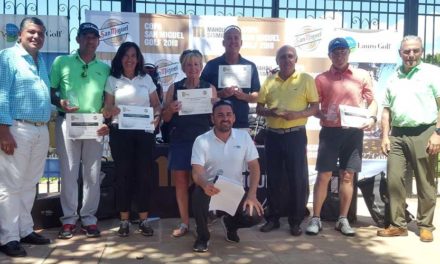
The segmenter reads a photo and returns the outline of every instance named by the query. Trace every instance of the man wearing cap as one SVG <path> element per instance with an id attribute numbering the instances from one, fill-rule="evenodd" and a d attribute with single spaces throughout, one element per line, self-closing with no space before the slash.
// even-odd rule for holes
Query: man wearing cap
<path id="1" fill-rule="evenodd" d="M 68 139 L 65 117 L 66 113 L 100 113 L 103 105 L 103 96 L 106 80 L 109 74 L 109 66 L 97 59 L 95 53 L 99 43 L 99 31 L 96 25 L 89 23 L 82 23 L 79 27 L 78 34 L 76 38 L 79 48 L 74 54 L 57 57 L 52 66 L 51 75 L 51 101 L 58 109 L 59 114 L 56 123 L 56 150 L 60 160 L 61 190 L 60 200 L 64 215 L 61 219 L 63 226 L 59 233 L 59 238 L 68 239 L 72 237 L 75 231 L 77 221 L 81 218 L 82 229 L 88 237 L 96 237 L 100 235 L 95 214 L 98 207 L 100 195 L 100 172 L 103 143 L 93 139 Z M 78 186 L 77 182 L 80 168 L 82 169 L 83 189 L 82 207 L 77 215 L 78 205 Z M 108 134 L 108 127 L 104 125 L 96 132 L 100 136 Z"/>
<path id="2" fill-rule="evenodd" d="M 350 51 L 347 41 L 343 38 L 336 38 L 329 42 L 328 55 L 332 63 L 331 69 L 318 75 L 315 79 L 320 101 L 320 110 L 316 116 L 320 119 L 322 128 L 320 132 L 318 154 L 316 168 L 318 176 L 314 186 L 313 215 L 305 232 L 310 235 L 317 235 L 322 228 L 320 217 L 321 208 L 326 197 L 328 185 L 333 171 L 339 170 L 339 182 L 340 216 L 334 228 L 347 236 L 354 236 L 355 232 L 348 223 L 347 216 L 352 199 L 354 174 L 361 171 L 363 140 L 363 130 L 373 128 L 376 122 L 377 106 L 373 96 L 373 90 L 371 77 L 367 71 L 351 67 L 348 62 Z M 340 104 L 369 109 L 370 116 L 361 127 L 342 127 L 339 109 Z"/>
<path id="3" fill-rule="evenodd" d="M 313 77 L 306 73 L 296 71 L 295 67 L 298 57 L 294 47 L 286 45 L 277 50 L 276 61 L 280 68 L 279 72 L 267 78 L 263 85 L 258 97 L 257 114 L 266 117 L 268 127 L 266 137 L 265 146 L 268 187 L 267 195 L 269 207 L 268 213 L 265 217 L 267 221 L 260 229 L 261 232 L 267 232 L 280 227 L 281 205 L 286 204 L 291 236 L 298 236 L 302 234 L 301 223 L 304 217 L 307 192 L 308 188 L 308 174 L 305 167 L 307 163 L 306 154 L 307 139 L 305 127 L 308 117 L 316 114 L 319 107 L 319 100 Z M 284 175 L 286 177 L 290 192 L 288 197 L 282 197 L 280 191 L 282 187 Z"/>
<path id="4" fill-rule="evenodd" d="M 263 209 L 256 196 L 257 189 L 260 176 L 260 169 L 258 159 L 258 152 L 249 134 L 245 131 L 232 128 L 235 118 L 231 102 L 226 100 L 220 100 L 214 104 L 211 119 L 214 125 L 213 129 L 197 137 L 193 146 L 191 159 L 193 179 L 196 185 L 194 190 L 192 199 L 194 216 L 197 228 L 197 238 L 193 246 L 193 250 L 197 252 L 207 252 L 210 236 L 207 222 L 208 218 L 208 210 L 211 198 L 223 191 L 214 185 L 216 176 L 225 178 L 228 181 L 234 182 L 238 185 L 244 185 L 245 178 L 243 173 L 246 169 L 245 163 L 249 169 L 249 188 L 246 194 L 242 198 L 234 215 L 225 215 L 222 219 L 222 223 L 226 234 L 225 238 L 228 242 L 237 243 L 241 240 L 236 232 L 240 228 L 250 227 L 259 223 L 262 219 Z"/>
<path id="5" fill-rule="evenodd" d="M 43 47 L 46 30 L 42 21 L 35 17 L 27 17 L 21 21 L 17 44 L 12 47 L 0 51 L 0 184 L 0 251 L 11 257 L 21 257 L 26 256 L 26 252 L 20 243 L 41 244 L 49 244 L 50 240 L 43 237 L 33 231 L 33 222 L 31 211 L 36 193 L 36 185 L 43 174 L 49 143 L 48 129 L 46 125 L 50 117 L 49 80 L 45 63 L 39 51 Z"/>
<path id="6" fill-rule="evenodd" d="M 223 45 L 225 49 L 225 53 L 221 56 L 209 61 L 201 74 L 201 79 L 207 81 L 216 87 L 218 92 L 218 97 L 230 100 L 233 104 L 234 111 L 236 116 L 236 121 L 234 124 L 234 128 L 248 128 L 249 126 L 248 118 L 249 110 L 249 103 L 255 103 L 257 100 L 260 83 L 257 69 L 255 64 L 252 62 L 243 58 L 239 53 L 242 45 L 242 39 L 241 30 L 238 26 L 232 25 L 225 28 L 223 39 Z M 219 77 L 220 66 L 228 66 L 230 65 L 248 65 L 247 70 L 251 71 L 251 78 L 250 87 L 238 87 L 237 85 L 221 88 Z"/>
<path id="7" fill-rule="evenodd" d="M 422 38 L 410 35 L 403 38 L 399 51 L 403 64 L 392 74 L 386 87 L 381 123 L 382 129 L 382 152 L 388 156 L 387 179 L 390 202 L 390 226 L 377 232 L 378 236 L 387 237 L 408 236 L 408 230 L 405 215 L 405 202 L 406 194 L 404 169 L 409 162 L 413 168 L 417 185 L 418 208 L 417 213 L 417 224 L 421 242 L 433 242 L 433 221 L 436 204 L 436 177 L 437 155 L 440 150 L 440 69 L 436 66 L 422 63 L 423 49 Z"/>

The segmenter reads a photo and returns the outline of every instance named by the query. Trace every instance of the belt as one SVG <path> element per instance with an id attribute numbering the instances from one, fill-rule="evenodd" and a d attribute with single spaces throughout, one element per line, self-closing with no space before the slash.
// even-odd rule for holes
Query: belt
<path id="1" fill-rule="evenodd" d="M 268 127 L 267 130 L 278 134 L 284 134 L 292 132 L 299 131 L 305 129 L 305 126 L 295 126 L 297 127 L 285 128 L 286 129 L 281 128 L 277 129 Z"/>
<path id="2" fill-rule="evenodd" d="M 65 117 L 66 113 L 64 112 L 58 111 L 58 116 L 63 117 Z"/>
<path id="3" fill-rule="evenodd" d="M 40 126 L 44 126 L 48 123 L 46 122 L 36 122 L 20 119 L 16 119 L 15 121 L 19 122 L 33 125 L 38 127 Z"/>

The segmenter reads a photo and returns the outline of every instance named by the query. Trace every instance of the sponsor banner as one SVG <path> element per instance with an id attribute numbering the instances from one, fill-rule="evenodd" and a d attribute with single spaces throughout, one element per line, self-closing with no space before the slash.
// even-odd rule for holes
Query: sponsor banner
<path id="1" fill-rule="evenodd" d="M 401 34 L 396 31 L 374 30 L 358 30 L 336 29 L 335 30 L 334 34 L 345 38 L 349 44 L 351 49 L 350 62 L 398 63 L 400 60 L 398 53 L 400 46 Z"/>
<path id="2" fill-rule="evenodd" d="M 334 30 L 336 27 L 336 23 L 334 20 L 314 19 L 285 19 L 284 30 L 286 33 L 286 43 L 295 47 L 300 58 L 324 58 L 328 59 L 328 44 L 330 40 L 336 37 Z"/>
<path id="3" fill-rule="evenodd" d="M 206 57 L 213 58 L 219 56 L 224 53 L 223 40 L 223 34 L 226 27 L 230 25 L 238 25 L 238 18 L 231 16 L 224 17 L 220 16 L 191 16 L 189 32 L 191 37 L 189 41 L 190 46 L 201 51 Z"/>
<path id="4" fill-rule="evenodd" d="M 139 44 L 140 40 L 140 31 L 139 14 L 135 13 L 111 12 L 89 11 L 85 11 L 86 21 L 94 23 L 99 29 L 101 42 L 98 49 L 99 52 L 116 52 L 120 45 L 124 42 L 131 41 Z"/>
<path id="5" fill-rule="evenodd" d="M 138 43 L 146 61 L 159 65 L 161 80 L 165 90 L 174 82 L 184 77 L 180 69 L 179 56 L 185 49 L 199 49 L 205 57 L 205 62 L 224 53 L 223 40 L 223 33 L 225 28 L 230 25 L 238 25 L 242 30 L 242 36 L 243 44 L 240 52 L 242 56 L 256 63 L 258 69 L 261 83 L 266 79 L 268 70 L 276 68 L 275 55 L 277 50 L 283 45 L 288 44 L 296 47 L 298 55 L 297 69 L 311 73 L 313 76 L 328 69 L 331 63 L 328 57 L 328 42 L 335 37 L 345 37 L 352 47 L 351 62 L 377 62 L 396 63 L 398 53 L 389 51 L 396 50 L 400 36 L 396 31 L 350 31 L 337 28 L 338 23 L 334 20 L 314 19 L 287 19 L 205 16 L 167 15 L 86 11 L 86 21 L 92 21 L 100 28 L 101 44 L 98 48 L 98 52 L 115 52 L 123 41 L 132 41 Z M 110 60 L 112 56 L 104 56 Z"/>
<path id="6" fill-rule="evenodd" d="M 238 25 L 242 31 L 242 39 L 243 43 L 241 51 L 248 56 L 264 56 L 273 57 L 278 49 L 283 45 L 286 44 L 284 36 L 285 32 L 279 29 L 284 27 L 284 19 L 251 18 L 239 17 L 238 20 Z"/>
<path id="7" fill-rule="evenodd" d="M 69 30 L 67 17 L 63 16 L 36 16 L 42 20 L 46 28 L 46 36 L 44 45 L 40 52 L 47 53 L 69 53 Z M 18 38 L 20 23 L 22 19 L 29 16 L 21 15 L 0 14 L 0 50 L 11 47 L 17 42 Z"/>
<path id="8" fill-rule="evenodd" d="M 139 27 L 141 31 L 141 41 L 138 43 L 142 52 L 165 54 L 179 54 L 190 46 L 188 45 L 189 33 L 189 16 L 171 15 L 163 15 L 141 14 L 140 17 L 140 23 Z"/>

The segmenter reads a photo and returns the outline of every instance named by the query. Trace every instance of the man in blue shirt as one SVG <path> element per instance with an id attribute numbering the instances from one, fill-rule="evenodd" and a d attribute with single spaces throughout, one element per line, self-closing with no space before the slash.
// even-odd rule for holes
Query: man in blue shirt
<path id="1" fill-rule="evenodd" d="M 13 47 L 0 51 L 0 176 L 0 251 L 11 257 L 21 257 L 26 256 L 26 252 L 20 243 L 41 244 L 49 244 L 50 240 L 43 237 L 33 231 L 33 221 L 31 213 L 36 191 L 36 185 L 43 174 L 45 162 L 49 145 L 49 138 L 48 129 L 46 125 L 49 120 L 51 111 L 49 89 L 49 80 L 45 64 L 39 51 L 43 47 L 45 36 L 45 27 L 42 21 L 35 17 L 28 17 L 21 22 L 18 43 Z"/>
<path id="2" fill-rule="evenodd" d="M 260 87 L 260 83 L 257 69 L 255 64 L 252 62 L 243 58 L 239 53 L 242 45 L 242 39 L 241 30 L 238 26 L 232 25 L 225 28 L 223 39 L 223 45 L 225 48 L 225 52 L 223 55 L 212 60 L 207 63 L 200 78 L 210 83 L 216 87 L 218 92 L 217 95 L 221 98 L 229 100 L 233 103 L 234 112 L 236 116 L 236 121 L 234 124 L 234 128 L 248 128 L 249 126 L 248 120 L 249 108 L 249 103 L 257 103 L 258 93 Z M 251 72 L 251 82 L 250 87 L 240 87 L 234 86 L 223 88 L 219 88 L 219 71 L 221 65 L 249 65 Z"/>

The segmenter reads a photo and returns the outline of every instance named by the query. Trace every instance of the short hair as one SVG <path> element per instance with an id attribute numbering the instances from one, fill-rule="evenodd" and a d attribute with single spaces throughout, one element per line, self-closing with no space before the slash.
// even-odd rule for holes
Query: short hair
<path id="1" fill-rule="evenodd" d="M 132 42 L 125 42 L 121 44 L 121 45 L 118 49 L 116 54 L 111 63 L 110 75 L 116 78 L 120 78 L 123 72 L 122 59 L 123 57 L 127 52 L 130 48 L 134 48 L 136 52 L 137 62 L 135 70 L 135 74 L 138 75 L 145 76 L 145 72 L 143 68 L 144 63 L 144 59 L 139 47 L 136 43 Z"/>
<path id="2" fill-rule="evenodd" d="M 237 30 L 241 35 L 241 28 L 238 26 L 234 25 L 231 25 L 227 26 L 224 30 L 224 34 L 225 34 L 229 31 L 234 29 Z"/>
<path id="3" fill-rule="evenodd" d="M 295 52 L 295 56 L 298 57 L 297 53 L 296 48 L 290 45 L 283 45 L 283 46 L 279 48 L 276 52 L 276 61 L 278 65 L 278 62 L 281 51 L 283 51 L 287 49 L 292 50 Z"/>
<path id="4" fill-rule="evenodd" d="M 404 43 L 407 41 L 415 40 L 419 42 L 423 50 L 423 43 L 422 39 L 418 36 L 412 35 L 407 35 L 405 36 L 404 36 L 401 42 L 400 48 L 398 49 L 401 49 Z"/>
<path id="5" fill-rule="evenodd" d="M 179 61 L 181 64 L 182 70 L 183 68 L 183 67 L 188 60 L 192 58 L 196 58 L 200 59 L 201 64 L 203 64 L 203 56 L 201 52 L 199 50 L 195 49 L 191 50 L 192 49 L 188 49 L 184 51 L 183 51 L 181 55 L 180 56 Z"/>
<path id="6" fill-rule="evenodd" d="M 215 109 L 221 106 L 226 105 L 226 106 L 230 106 L 233 112 L 234 112 L 233 105 L 233 104 L 230 100 L 226 100 L 222 99 L 214 103 L 212 109 L 212 113 L 214 113 Z"/>
<path id="7" fill-rule="evenodd" d="M 238 31 L 238 32 L 240 36 L 240 38 L 242 37 L 242 33 L 240 27 L 239 27 L 235 25 L 231 25 L 227 26 L 224 30 L 223 39 L 225 39 L 226 34 L 230 32 L 231 30 L 235 30 Z"/>
<path id="8" fill-rule="evenodd" d="M 37 25 L 43 27 L 44 33 L 46 30 L 46 28 L 42 20 L 37 17 L 26 17 L 21 21 L 20 26 L 20 32 L 23 31 L 27 24 L 32 23 Z"/>

